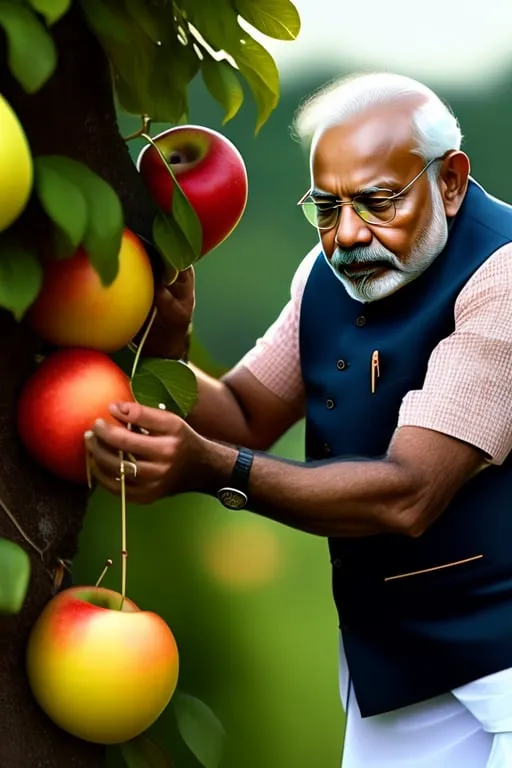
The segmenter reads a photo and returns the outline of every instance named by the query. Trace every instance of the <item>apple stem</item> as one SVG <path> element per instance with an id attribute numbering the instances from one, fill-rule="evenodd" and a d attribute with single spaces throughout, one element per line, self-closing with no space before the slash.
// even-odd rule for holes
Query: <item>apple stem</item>
<path id="1" fill-rule="evenodd" d="M 154 305 L 151 315 L 150 319 L 142 337 L 141 341 L 136 350 L 135 358 L 133 364 L 131 374 L 131 380 L 134 377 L 138 364 L 143 347 L 146 340 L 148 336 L 157 314 L 157 307 Z"/>
<path id="2" fill-rule="evenodd" d="M 121 564 L 122 568 L 121 587 L 121 600 L 120 609 L 122 611 L 126 595 L 127 565 L 127 525 L 126 502 L 126 494 L 125 473 L 124 456 L 123 451 L 119 451 L 120 463 L 121 499 L 122 535 L 122 539 L 121 550 L 122 560 Z"/>
<path id="3" fill-rule="evenodd" d="M 137 138 L 143 137 L 144 134 L 149 132 L 151 123 L 151 118 L 147 115 L 142 115 L 141 117 L 142 123 L 141 127 L 136 131 L 128 136 L 124 137 L 124 141 L 127 142 L 133 140 Z"/>
<path id="4" fill-rule="evenodd" d="M 42 562 L 44 563 L 44 555 L 47 548 L 43 549 L 39 548 L 24 530 L 4 501 L 0 497 L 0 506 L 11 522 L 25 541 L 30 545 L 35 552 L 37 552 L 40 557 Z"/>
<path id="5" fill-rule="evenodd" d="M 108 569 L 113 563 L 112 559 L 108 558 L 105 563 L 105 564 L 104 568 L 97 581 L 95 585 L 97 587 L 99 587 Z"/>

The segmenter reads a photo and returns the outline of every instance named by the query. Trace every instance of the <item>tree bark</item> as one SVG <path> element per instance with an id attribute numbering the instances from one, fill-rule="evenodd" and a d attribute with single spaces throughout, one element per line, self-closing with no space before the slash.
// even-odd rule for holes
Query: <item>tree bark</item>
<path id="1" fill-rule="evenodd" d="M 39 548 L 45 551 L 45 561 L 24 540 L 0 507 L 0 535 L 17 541 L 31 555 L 32 571 L 29 593 L 20 615 L 0 618 L 0 767 L 6 768 L 95 768 L 102 765 L 104 748 L 74 738 L 55 726 L 38 707 L 31 695 L 25 673 L 24 655 L 28 634 L 44 605 L 55 594 L 50 573 L 57 565 L 57 558 L 72 560 L 77 551 L 77 542 L 87 504 L 87 489 L 69 484 L 50 475 L 29 458 L 17 438 L 15 415 L 17 399 L 24 383 L 36 364 L 36 355 L 44 350 L 24 323 L 17 324 L 9 313 L 0 310 L 0 497 Z M 29 140 L 33 154 L 63 154 L 83 162 L 109 182 L 118 192 L 124 208 L 126 224 L 134 231 L 150 240 L 154 207 L 144 188 L 118 129 L 108 62 L 98 42 L 88 28 L 76 6 L 52 29 L 59 53 L 58 69 L 50 81 L 36 94 L 27 95 L 9 75 L 6 62 L 6 40 L 0 39 L 0 89 L 18 114 Z M 31 237 L 41 237 L 37 208 L 31 203 L 18 223 L 18 230 Z"/>

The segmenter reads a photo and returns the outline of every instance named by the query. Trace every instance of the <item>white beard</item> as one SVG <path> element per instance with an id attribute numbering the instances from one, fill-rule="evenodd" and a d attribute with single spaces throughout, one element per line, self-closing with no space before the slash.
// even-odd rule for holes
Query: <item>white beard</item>
<path id="1" fill-rule="evenodd" d="M 402 264 L 396 256 L 381 244 L 351 249 L 349 254 L 337 247 L 330 260 L 324 255 L 327 263 L 337 278 L 341 281 L 350 297 L 364 303 L 372 302 L 387 297 L 418 277 L 428 268 L 445 247 L 448 236 L 448 224 L 440 192 L 435 179 L 429 179 L 432 198 L 432 219 L 421 233 L 416 243 L 411 250 L 407 264 Z M 369 271 L 348 277 L 343 267 L 353 262 L 369 264 Z M 377 274 L 371 268 L 371 262 L 389 262 L 390 268 Z"/>

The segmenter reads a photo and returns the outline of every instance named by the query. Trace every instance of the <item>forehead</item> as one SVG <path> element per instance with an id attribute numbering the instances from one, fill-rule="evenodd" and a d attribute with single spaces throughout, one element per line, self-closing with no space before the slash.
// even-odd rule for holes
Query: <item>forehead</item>
<path id="1" fill-rule="evenodd" d="M 416 167 L 420 168 L 422 162 L 420 157 L 411 153 L 414 148 L 411 105 L 395 105 L 371 109 L 341 125 L 328 128 L 320 136 L 313 147 L 311 155 L 311 167 L 314 184 L 321 189 L 339 194 L 350 194 L 359 189 L 388 182 L 404 183 Z"/>

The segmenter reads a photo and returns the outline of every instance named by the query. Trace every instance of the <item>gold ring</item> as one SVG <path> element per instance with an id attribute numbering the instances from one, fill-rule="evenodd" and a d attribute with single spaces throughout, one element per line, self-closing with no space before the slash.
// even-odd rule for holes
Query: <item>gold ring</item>
<path id="1" fill-rule="evenodd" d="M 126 470 L 129 466 L 134 480 L 137 476 L 138 472 L 138 467 L 136 461 L 129 461 L 123 460 L 121 462 L 120 471 L 126 474 Z"/>

